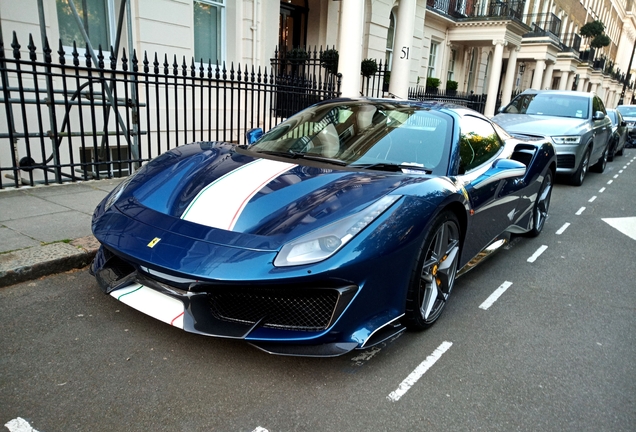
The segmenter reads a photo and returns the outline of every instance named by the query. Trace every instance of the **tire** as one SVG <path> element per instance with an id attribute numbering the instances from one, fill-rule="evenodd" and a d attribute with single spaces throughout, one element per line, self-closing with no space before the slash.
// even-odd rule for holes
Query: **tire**
<path id="1" fill-rule="evenodd" d="M 613 142 L 608 146 L 609 148 L 607 160 L 609 161 L 613 161 L 617 153 L 616 148 L 618 144 L 618 142 L 617 140 L 613 140 Z"/>
<path id="2" fill-rule="evenodd" d="M 575 186 L 580 186 L 583 182 L 588 170 L 589 165 L 589 161 L 591 153 L 591 150 L 588 148 L 585 153 L 577 170 L 571 177 L 571 184 Z"/>
<path id="3" fill-rule="evenodd" d="M 598 173 L 603 173 L 606 167 L 608 159 L 608 153 L 609 149 L 607 146 L 601 157 L 594 165 L 590 167 L 590 171 L 592 171 Z"/>
<path id="4" fill-rule="evenodd" d="M 626 146 L 626 144 L 624 144 L 622 148 L 617 152 L 614 154 L 617 156 L 623 156 L 624 154 L 624 150 Z"/>
<path id="5" fill-rule="evenodd" d="M 426 236 L 414 267 L 408 291 L 403 322 L 406 327 L 413 330 L 423 330 L 433 325 L 441 314 L 449 297 L 453 287 L 457 270 L 461 241 L 459 223 L 457 218 L 450 210 L 440 214 L 434 221 Z"/>
<path id="6" fill-rule="evenodd" d="M 537 237 L 542 231 L 546 221 L 548 214 L 553 186 L 553 174 L 551 170 L 548 170 L 540 187 L 533 210 L 532 218 L 533 228 L 526 234 L 530 237 Z"/>

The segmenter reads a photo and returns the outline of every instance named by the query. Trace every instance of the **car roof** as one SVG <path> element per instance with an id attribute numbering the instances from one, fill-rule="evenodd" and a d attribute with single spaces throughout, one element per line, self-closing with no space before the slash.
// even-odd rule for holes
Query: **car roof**
<path id="1" fill-rule="evenodd" d="M 591 98 L 597 95 L 596 94 L 589 92 L 576 91 L 560 90 L 542 90 L 528 89 L 520 94 L 552 94 L 570 96 L 575 95 L 573 96 L 578 96 Z"/>

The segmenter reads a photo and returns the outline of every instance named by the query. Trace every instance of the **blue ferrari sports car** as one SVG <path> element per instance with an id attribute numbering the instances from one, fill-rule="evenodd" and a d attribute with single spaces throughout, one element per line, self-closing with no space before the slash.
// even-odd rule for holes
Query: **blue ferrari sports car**
<path id="1" fill-rule="evenodd" d="M 90 269 L 102 290 L 120 301 L 167 324 L 198 334 L 244 340 L 267 352 L 285 355 L 334 356 L 375 345 L 406 329 L 422 330 L 432 325 L 440 317 L 457 277 L 509 240 L 511 234 L 539 235 L 547 218 L 556 166 L 555 152 L 549 141 L 511 136 L 479 113 L 458 105 L 378 99 L 341 99 L 322 102 L 298 113 L 264 134 L 259 128 L 248 131 L 246 146 L 219 142 L 199 142 L 175 148 L 152 160 L 117 186 L 94 211 L 92 231 L 102 245 Z"/>

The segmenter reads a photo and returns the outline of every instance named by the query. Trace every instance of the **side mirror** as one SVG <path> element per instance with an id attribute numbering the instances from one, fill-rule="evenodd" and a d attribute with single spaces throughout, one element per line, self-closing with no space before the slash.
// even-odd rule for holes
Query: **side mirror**
<path id="1" fill-rule="evenodd" d="M 521 177 L 525 175 L 528 167 L 524 164 L 518 161 L 510 159 L 497 159 L 487 171 L 481 176 L 477 178 L 473 186 L 476 190 L 497 181 L 508 178 L 517 177 Z"/>
<path id="2" fill-rule="evenodd" d="M 620 126 L 622 127 L 626 127 L 627 125 L 628 124 L 624 121 L 621 121 Z"/>
<path id="3" fill-rule="evenodd" d="M 502 106 L 498 109 L 498 113 L 504 113 L 504 111 L 507 106 L 506 104 L 506 106 Z"/>
<path id="4" fill-rule="evenodd" d="M 601 111 L 596 111 L 594 114 L 592 119 L 595 120 L 602 120 L 605 118 L 605 114 Z"/>
<path id="5" fill-rule="evenodd" d="M 263 136 L 263 132 L 262 128 L 251 128 L 253 129 L 249 129 L 246 133 L 246 138 L 248 145 L 250 145 L 254 143 Z"/>

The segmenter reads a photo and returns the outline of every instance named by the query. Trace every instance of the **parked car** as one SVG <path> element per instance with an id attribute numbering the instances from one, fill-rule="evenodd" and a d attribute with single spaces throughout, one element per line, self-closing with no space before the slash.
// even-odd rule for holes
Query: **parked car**
<path id="1" fill-rule="evenodd" d="M 628 146 L 636 146 L 636 105 L 620 105 L 616 108 L 621 114 L 626 122 L 628 129 Z"/>
<path id="2" fill-rule="evenodd" d="M 535 90 L 526 90 L 515 98 L 506 106 L 502 107 L 493 120 L 508 132 L 516 136 L 545 136 L 550 138 L 555 147 L 557 155 L 557 173 L 568 176 L 572 184 L 578 186 L 582 184 L 589 167 L 595 172 L 604 172 L 608 156 L 608 145 L 611 135 L 611 121 L 606 115 L 606 111 L 601 99 L 591 93 L 569 91 Z"/>
<path id="3" fill-rule="evenodd" d="M 607 109 L 607 114 L 612 122 L 612 135 L 610 139 L 608 154 L 608 160 L 612 161 L 615 156 L 622 156 L 627 143 L 628 129 L 624 120 L 621 114 L 618 110 L 611 109 Z"/>
<path id="4" fill-rule="evenodd" d="M 480 114 L 467 108 L 444 104 L 388 100 L 342 99 L 319 103 L 287 119 L 264 135 L 261 130 L 248 131 L 250 146 L 208 141 L 178 147 L 152 160 L 114 189 L 94 211 L 92 229 L 101 246 L 91 267 L 101 289 L 118 300 L 171 325 L 193 333 L 244 340 L 267 352 L 286 355 L 333 356 L 372 346 L 406 329 L 423 330 L 436 322 L 450 296 L 458 270 L 465 271 L 508 241 L 511 232 L 539 236 L 548 215 L 556 163 L 554 148 L 548 140 L 518 140 Z"/>

